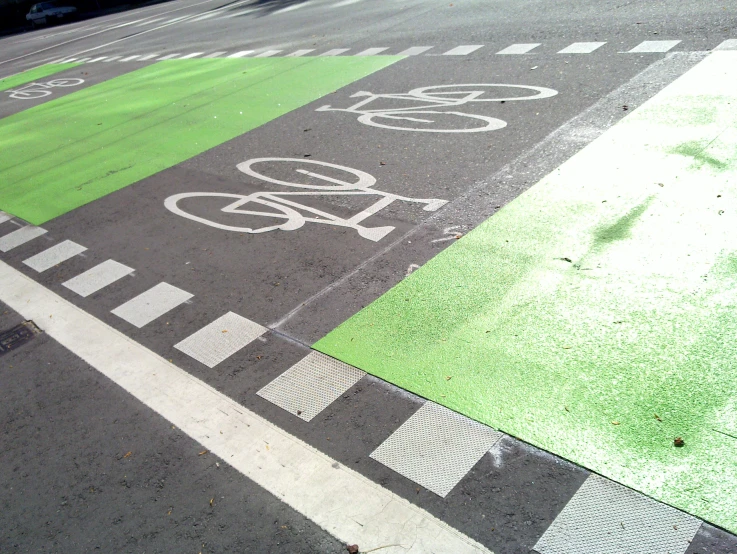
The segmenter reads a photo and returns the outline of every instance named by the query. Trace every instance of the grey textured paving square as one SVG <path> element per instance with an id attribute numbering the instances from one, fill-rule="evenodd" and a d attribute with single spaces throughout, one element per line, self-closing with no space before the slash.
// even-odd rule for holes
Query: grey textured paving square
<path id="1" fill-rule="evenodd" d="M 372 453 L 371 457 L 395 471 L 444 498 L 482 457 L 504 434 L 432 402 L 427 402 Z"/>
<path id="2" fill-rule="evenodd" d="M 258 395 L 306 421 L 311 420 L 363 377 L 365 372 L 318 352 L 313 351 L 259 391 Z"/>
<path id="3" fill-rule="evenodd" d="M 606 42 L 576 42 L 561 50 L 557 53 L 566 54 L 587 54 L 592 52 L 596 50 L 602 46 L 606 44 Z"/>
<path id="4" fill-rule="evenodd" d="M 134 271 L 134 269 L 124 265 L 114 260 L 107 260 L 63 283 L 63 285 L 83 297 L 86 297 L 109 285 Z"/>
<path id="5" fill-rule="evenodd" d="M 702 522 L 691 516 L 602 477 L 592 473 L 535 545 L 534 550 L 542 554 L 676 554 L 684 554 Z"/>
<path id="6" fill-rule="evenodd" d="M 43 228 L 30 225 L 27 225 L 0 237 L 0 251 L 7 252 L 40 236 L 48 232 Z"/>
<path id="7" fill-rule="evenodd" d="M 65 240 L 23 261 L 24 264 L 39 272 L 45 271 L 87 250 L 87 248 L 74 242 L 69 240 Z"/>
<path id="8" fill-rule="evenodd" d="M 539 46 L 540 46 L 540 43 L 521 43 L 517 44 L 513 44 L 502 50 L 496 53 L 503 55 L 519 55 L 527 53 Z"/>
<path id="9" fill-rule="evenodd" d="M 662 53 L 667 52 L 682 41 L 678 40 L 664 40 L 662 41 L 644 41 L 629 51 L 631 53 Z"/>
<path id="10" fill-rule="evenodd" d="M 266 332 L 266 328 L 235 313 L 229 312 L 222 316 L 178 343 L 174 347 L 209 367 L 212 368 L 235 353 Z"/>
<path id="11" fill-rule="evenodd" d="M 167 283 L 162 282 L 114 309 L 110 312 L 139 328 L 151 322 L 193 297 L 192 294 Z"/>

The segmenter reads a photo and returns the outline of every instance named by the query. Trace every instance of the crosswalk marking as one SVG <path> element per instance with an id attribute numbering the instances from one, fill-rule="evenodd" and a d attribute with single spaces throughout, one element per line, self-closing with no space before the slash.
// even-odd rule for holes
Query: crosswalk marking
<path id="1" fill-rule="evenodd" d="M 239 58 L 247 56 L 255 51 L 251 50 L 247 50 L 245 51 L 240 51 L 235 53 L 228 56 L 228 58 Z"/>
<path id="2" fill-rule="evenodd" d="M 105 60 L 108 57 L 106 56 L 102 56 L 100 57 L 94 58 L 90 60 L 86 63 L 93 63 Z"/>
<path id="3" fill-rule="evenodd" d="M 563 54 L 585 54 L 590 53 L 596 50 L 602 46 L 606 44 L 606 42 L 576 42 L 563 49 L 557 52 Z"/>
<path id="4" fill-rule="evenodd" d="M 191 59 L 199 56 L 203 54 L 203 52 L 194 52 L 180 57 L 179 59 Z"/>
<path id="5" fill-rule="evenodd" d="M 123 56 L 113 56 L 108 58 L 102 61 L 105 63 L 115 61 L 121 58 Z"/>
<path id="6" fill-rule="evenodd" d="M 220 57 L 228 52 L 225 51 L 216 51 L 218 52 L 214 52 L 203 57 L 206 58 L 215 58 Z"/>
<path id="7" fill-rule="evenodd" d="M 31 225 L 27 225 L 1 237 L 0 238 L 0 251 L 5 252 L 22 245 L 46 233 L 45 229 Z"/>
<path id="8" fill-rule="evenodd" d="M 160 61 L 166 60 L 173 59 L 179 56 L 181 54 L 177 53 L 173 53 L 173 54 L 166 55 L 159 58 L 157 59 Z"/>
<path id="9" fill-rule="evenodd" d="M 301 49 L 287 55 L 286 57 L 300 57 L 314 51 L 314 49 Z"/>
<path id="10" fill-rule="evenodd" d="M 419 47 L 411 47 L 399 53 L 398 55 L 412 56 L 421 54 L 433 48 L 432 46 L 423 46 Z"/>
<path id="11" fill-rule="evenodd" d="M 715 49 L 716 50 L 737 50 L 737 39 L 727 39 L 718 45 Z"/>
<path id="12" fill-rule="evenodd" d="M 449 50 L 442 55 L 466 55 L 471 53 L 483 47 L 483 45 L 462 45 Z"/>
<path id="13" fill-rule="evenodd" d="M 160 54 L 150 54 L 140 57 L 139 61 L 143 61 L 147 60 L 152 59 L 158 56 Z"/>
<path id="14" fill-rule="evenodd" d="M 121 62 L 125 62 L 132 61 L 140 57 L 140 55 L 131 55 L 120 60 Z"/>
<path id="15" fill-rule="evenodd" d="M 85 57 L 87 58 L 82 58 L 77 60 L 77 63 L 83 63 L 87 62 L 92 59 L 89 57 Z"/>
<path id="16" fill-rule="evenodd" d="M 503 55 L 519 55 L 527 53 L 539 46 L 540 46 L 540 43 L 521 43 L 517 44 L 513 44 L 502 50 L 496 53 Z"/>
<path id="17" fill-rule="evenodd" d="M 255 56 L 257 58 L 270 57 L 275 55 L 281 52 L 281 50 L 268 50 L 264 52 Z"/>
<path id="18" fill-rule="evenodd" d="M 87 250 L 87 248 L 70 240 L 65 240 L 23 261 L 24 264 L 30 267 L 39 273 L 47 270 Z"/>
<path id="19" fill-rule="evenodd" d="M 115 315 L 135 326 L 140 328 L 151 322 L 192 298 L 192 294 L 167 283 L 163 282 L 158 284 L 121 305 L 111 311 Z"/>
<path id="20" fill-rule="evenodd" d="M 3 223 L 12 219 L 12 216 L 2 211 L 0 211 L 0 223 Z"/>
<path id="21" fill-rule="evenodd" d="M 388 47 L 379 47 L 375 48 L 369 48 L 363 51 L 355 55 L 357 56 L 370 56 L 377 55 L 384 51 L 388 49 Z"/>
<path id="22" fill-rule="evenodd" d="M 659 41 L 644 41 L 629 51 L 631 53 L 662 53 L 667 52 L 682 41 L 678 40 L 661 40 Z"/>
<path id="23" fill-rule="evenodd" d="M 124 265 L 114 260 L 110 259 L 97 265 L 86 271 L 61 284 L 84 298 L 113 283 L 118 280 L 134 272 L 134 269 Z"/>
<path id="24" fill-rule="evenodd" d="M 329 50 L 320 55 L 322 56 L 336 56 L 341 54 L 351 49 L 347 48 L 343 48 L 341 49 L 335 49 Z"/>

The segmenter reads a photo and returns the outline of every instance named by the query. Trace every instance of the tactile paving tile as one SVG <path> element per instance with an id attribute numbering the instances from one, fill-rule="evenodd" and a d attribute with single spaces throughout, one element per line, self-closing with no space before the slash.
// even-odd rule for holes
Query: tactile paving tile
<path id="1" fill-rule="evenodd" d="M 427 402 L 373 452 L 371 457 L 395 471 L 444 498 L 504 434 L 432 402 Z"/>
<path id="2" fill-rule="evenodd" d="M 178 343 L 174 347 L 209 367 L 212 368 L 235 353 L 266 332 L 266 328 L 233 312 L 229 312 L 222 316 Z"/>
<path id="3" fill-rule="evenodd" d="M 600 476 L 591 474 L 535 545 L 534 550 L 541 554 L 684 554 L 701 524 L 700 520 Z"/>
<path id="4" fill-rule="evenodd" d="M 306 421 L 311 420 L 363 377 L 365 372 L 318 352 L 313 351 L 259 391 L 258 395 Z"/>

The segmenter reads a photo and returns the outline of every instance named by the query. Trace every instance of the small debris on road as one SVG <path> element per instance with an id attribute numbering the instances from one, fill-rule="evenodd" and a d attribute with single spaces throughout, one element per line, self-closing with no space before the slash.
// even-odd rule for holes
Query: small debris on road
<path id="1" fill-rule="evenodd" d="M 357 554 L 359 553 L 359 549 L 358 545 L 346 545 L 346 550 L 347 550 L 349 554 Z"/>
<path id="2" fill-rule="evenodd" d="M 206 450 L 204 450 L 198 453 L 200 454 L 197 455 L 201 456 L 208 453 L 210 451 Z"/>
<path id="3" fill-rule="evenodd" d="M 130 451 L 126 453 L 123 457 L 125 460 L 125 458 L 129 458 L 132 454 L 132 451 Z"/>
<path id="4" fill-rule="evenodd" d="M 676 437 L 673 442 L 675 447 L 683 447 L 685 444 L 684 440 L 680 437 Z"/>
<path id="5" fill-rule="evenodd" d="M 662 419 L 656 414 L 654 414 L 655 419 L 660 422 L 662 422 Z"/>

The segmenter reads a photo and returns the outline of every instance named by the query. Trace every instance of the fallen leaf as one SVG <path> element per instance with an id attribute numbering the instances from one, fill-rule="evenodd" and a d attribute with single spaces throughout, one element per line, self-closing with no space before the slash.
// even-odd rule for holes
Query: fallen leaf
<path id="1" fill-rule="evenodd" d="M 569 408 L 566 406 L 564 406 L 565 411 L 570 412 Z"/>
<path id="2" fill-rule="evenodd" d="M 656 414 L 654 414 L 655 419 L 660 422 L 662 422 L 662 419 Z"/>
<path id="3" fill-rule="evenodd" d="M 679 447 L 683 447 L 685 444 L 684 440 L 680 437 L 676 437 L 674 440 L 674 446 Z"/>
<path id="4" fill-rule="evenodd" d="M 130 451 L 126 453 L 123 457 L 125 460 L 125 458 L 129 458 L 132 454 L 132 451 Z"/>
<path id="5" fill-rule="evenodd" d="M 615 421 L 610 422 L 614 425 L 620 425 L 620 422 L 616 421 Z"/>
<path id="6" fill-rule="evenodd" d="M 200 454 L 197 455 L 201 456 L 208 453 L 208 450 L 204 450 L 198 453 Z"/>
<path id="7" fill-rule="evenodd" d="M 209 503 L 211 507 L 213 507 L 214 499 L 214 497 L 210 499 Z"/>
<path id="8" fill-rule="evenodd" d="M 446 381 L 450 381 L 452 378 L 452 376 L 447 376 L 445 377 Z"/>

